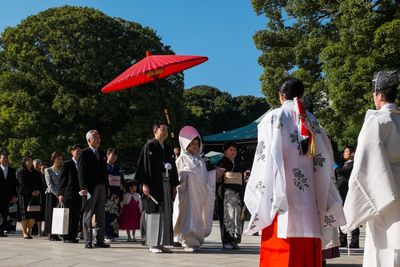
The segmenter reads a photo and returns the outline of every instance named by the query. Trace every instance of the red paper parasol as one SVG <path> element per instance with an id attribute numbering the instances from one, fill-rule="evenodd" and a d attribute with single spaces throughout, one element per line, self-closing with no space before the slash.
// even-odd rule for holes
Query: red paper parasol
<path id="1" fill-rule="evenodd" d="M 157 79 L 162 79 L 202 63 L 208 60 L 208 58 L 203 56 L 177 55 L 151 55 L 150 51 L 146 51 L 146 57 L 133 65 L 105 86 L 100 90 L 104 93 L 112 92 L 134 87 L 151 82 L 156 82 L 164 107 L 163 106 L 168 125 L 170 125 L 170 121 L 164 97 L 157 83 Z M 171 132 L 171 137 L 174 138 L 173 132 Z"/>

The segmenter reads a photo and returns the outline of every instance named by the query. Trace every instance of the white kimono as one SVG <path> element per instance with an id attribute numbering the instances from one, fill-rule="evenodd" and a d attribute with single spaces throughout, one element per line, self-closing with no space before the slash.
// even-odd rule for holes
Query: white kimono
<path id="1" fill-rule="evenodd" d="M 190 130 L 191 136 L 184 138 L 181 136 L 182 130 L 179 138 L 180 140 L 182 153 L 176 161 L 180 184 L 177 188 L 177 196 L 174 203 L 174 211 L 173 215 L 174 229 L 174 235 L 183 246 L 192 247 L 198 247 L 202 245 L 205 239 L 211 232 L 212 228 L 215 194 L 215 179 L 216 175 L 215 171 L 207 171 L 206 165 L 204 160 L 199 154 L 192 155 L 187 152 L 186 148 L 191 141 L 199 135 L 193 134 Z"/>
<path id="2" fill-rule="evenodd" d="M 400 198 L 399 194 L 400 188 L 400 112 L 394 104 L 387 104 L 378 111 L 369 110 L 366 115 L 365 121 L 358 138 L 358 144 L 354 160 L 354 167 L 349 180 L 349 188 L 344 207 L 347 223 L 346 227 L 341 228 L 344 232 L 348 232 L 366 222 L 366 234 L 363 267 L 400 267 Z"/>
<path id="3" fill-rule="evenodd" d="M 253 164 L 251 175 L 245 191 L 245 204 L 252 215 L 246 234 L 251 234 L 257 232 L 270 225 L 277 214 L 278 238 L 300 237 L 322 238 L 323 227 L 335 227 L 345 224 L 341 198 L 331 179 L 334 175 L 332 148 L 328 138 L 311 113 L 306 114 L 310 120 L 310 127 L 314 133 L 315 147 L 315 153 L 313 157 L 309 155 L 300 155 L 297 123 L 298 119 L 295 113 L 295 102 L 287 99 L 282 106 L 269 112 L 258 125 L 258 144 Z"/>

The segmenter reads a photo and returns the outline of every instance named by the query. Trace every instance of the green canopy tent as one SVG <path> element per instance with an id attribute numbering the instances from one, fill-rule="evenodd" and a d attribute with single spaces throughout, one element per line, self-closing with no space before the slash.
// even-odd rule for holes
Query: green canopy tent
<path id="1" fill-rule="evenodd" d="M 211 151 L 204 155 L 204 156 L 209 159 L 211 165 L 216 165 L 219 160 L 223 158 L 224 154 L 221 152 Z"/>
<path id="2" fill-rule="evenodd" d="M 256 120 L 245 126 L 228 131 L 203 137 L 204 152 L 206 153 L 211 151 L 222 152 L 222 147 L 225 143 L 230 142 L 235 142 L 238 147 L 238 156 L 242 157 L 242 159 L 247 168 L 251 168 L 252 163 L 254 156 L 257 144 L 257 126 L 258 124 L 266 114 L 267 112 L 260 117 Z"/>

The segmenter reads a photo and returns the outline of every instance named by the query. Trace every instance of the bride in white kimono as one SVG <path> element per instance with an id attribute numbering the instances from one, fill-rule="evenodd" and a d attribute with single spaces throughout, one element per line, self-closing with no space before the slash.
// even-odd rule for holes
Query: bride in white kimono
<path id="1" fill-rule="evenodd" d="M 346 227 L 342 228 L 343 232 L 349 232 L 366 222 L 366 234 L 363 267 L 400 267 L 400 145 L 400 112 L 394 103 L 397 95 L 397 88 L 400 82 L 399 71 L 382 71 L 374 74 L 373 87 L 373 98 L 377 110 L 368 110 L 364 123 L 358 138 L 358 144 L 354 160 L 354 166 L 349 181 L 349 188 L 344 207 L 347 223 Z"/>
<path id="2" fill-rule="evenodd" d="M 182 152 L 176 161 L 180 184 L 177 188 L 177 196 L 174 203 L 174 212 L 173 216 L 174 226 L 174 236 L 180 242 L 187 252 L 192 252 L 198 249 L 203 243 L 205 238 L 211 233 L 213 216 L 215 193 L 215 179 L 216 175 L 215 170 L 211 171 L 207 171 L 206 165 L 204 160 L 201 156 L 202 150 L 202 145 L 200 136 L 197 130 L 190 126 L 184 126 L 179 133 L 179 140 Z"/>

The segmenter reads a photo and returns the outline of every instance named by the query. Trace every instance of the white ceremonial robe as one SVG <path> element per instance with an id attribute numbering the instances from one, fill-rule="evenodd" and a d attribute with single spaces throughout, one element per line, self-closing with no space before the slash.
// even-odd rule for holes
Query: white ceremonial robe
<path id="1" fill-rule="evenodd" d="M 342 227 L 343 232 L 349 232 L 366 222 L 366 234 L 363 267 L 400 267 L 400 198 L 399 194 L 400 188 L 400 111 L 392 104 L 387 104 L 379 110 L 369 110 L 358 138 L 358 144 L 354 160 L 354 166 L 349 181 L 349 188 L 344 207 L 347 223 L 346 227 Z"/>
<path id="2" fill-rule="evenodd" d="M 326 227 L 323 228 L 322 237 L 322 249 L 325 250 L 332 248 L 339 247 L 340 247 L 339 231 L 338 227 L 332 227 L 334 228 L 329 227 L 330 228 Z"/>
<path id="3" fill-rule="evenodd" d="M 335 227 L 345 224 L 341 198 L 332 181 L 334 174 L 332 149 L 328 138 L 311 113 L 307 113 L 315 136 L 315 153 L 312 159 L 310 155 L 300 155 L 298 138 L 297 119 L 295 112 L 295 101 L 287 100 L 281 107 L 268 112 L 258 126 L 258 144 L 253 164 L 251 175 L 245 191 L 245 204 L 252 215 L 246 234 L 252 234 L 261 230 L 271 224 L 277 214 L 278 238 L 298 237 L 322 238 L 323 227 Z"/>
<path id="4" fill-rule="evenodd" d="M 215 179 L 216 175 L 215 171 L 207 171 L 205 161 L 198 155 L 192 155 L 185 152 L 176 160 L 176 164 L 178 172 L 180 183 L 177 189 L 177 196 L 174 203 L 174 213 L 173 217 L 174 225 L 174 234 L 184 246 L 193 247 L 198 247 L 202 245 L 205 237 L 211 233 L 212 227 L 215 193 Z"/>

